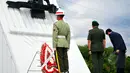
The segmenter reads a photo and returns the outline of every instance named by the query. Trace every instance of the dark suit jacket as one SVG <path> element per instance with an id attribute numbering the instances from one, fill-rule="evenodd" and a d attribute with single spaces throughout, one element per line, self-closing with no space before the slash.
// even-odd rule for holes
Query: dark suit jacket
<path id="1" fill-rule="evenodd" d="M 112 32 L 109 36 L 114 48 L 114 51 L 118 49 L 121 51 L 125 51 L 126 50 L 126 46 L 122 37 L 119 33 L 115 32 Z"/>

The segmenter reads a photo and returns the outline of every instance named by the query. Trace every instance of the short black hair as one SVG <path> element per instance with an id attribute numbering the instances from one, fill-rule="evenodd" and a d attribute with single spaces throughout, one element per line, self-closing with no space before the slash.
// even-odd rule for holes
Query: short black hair
<path id="1" fill-rule="evenodd" d="M 106 31 L 106 34 L 108 34 L 108 32 L 112 32 L 112 31 L 109 27 Z"/>
<path id="2" fill-rule="evenodd" d="M 92 26 L 99 26 L 99 23 L 96 21 L 92 21 Z"/>

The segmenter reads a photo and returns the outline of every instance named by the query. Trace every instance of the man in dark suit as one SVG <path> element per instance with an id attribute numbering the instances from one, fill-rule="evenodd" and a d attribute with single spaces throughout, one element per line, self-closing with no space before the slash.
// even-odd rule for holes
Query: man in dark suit
<path id="1" fill-rule="evenodd" d="M 114 52 L 117 56 L 117 66 L 116 64 L 117 68 L 117 73 L 124 73 L 125 63 L 125 56 L 126 50 L 126 46 L 122 37 L 119 33 L 115 32 L 110 29 L 107 29 L 106 32 L 107 35 L 109 36 L 114 48 Z"/>
<path id="2" fill-rule="evenodd" d="M 88 44 L 89 54 L 93 53 L 92 54 L 92 58 L 93 68 L 93 73 L 102 73 L 103 69 L 103 54 L 106 43 L 105 38 L 105 34 L 103 30 L 98 28 L 99 25 L 97 21 L 93 21 L 92 24 L 93 29 L 89 30 L 88 40 Z"/>

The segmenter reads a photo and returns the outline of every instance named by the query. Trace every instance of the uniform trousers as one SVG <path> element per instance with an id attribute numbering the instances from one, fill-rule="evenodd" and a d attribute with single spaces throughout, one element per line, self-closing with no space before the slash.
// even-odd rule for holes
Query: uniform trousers
<path id="1" fill-rule="evenodd" d="M 59 63 L 61 72 L 67 72 L 69 69 L 68 56 L 67 54 L 68 48 L 61 47 L 57 47 L 56 49 L 57 51 Z M 56 55 L 55 54 L 55 56 L 56 56 Z"/>
<path id="2" fill-rule="evenodd" d="M 92 52 L 92 59 L 93 69 L 93 73 L 103 73 L 103 52 Z"/>
<path id="3" fill-rule="evenodd" d="M 118 55 L 117 53 L 117 60 L 116 64 L 117 68 L 117 73 L 124 73 L 125 63 L 125 51 L 123 52 L 124 51 L 120 51 Z"/>

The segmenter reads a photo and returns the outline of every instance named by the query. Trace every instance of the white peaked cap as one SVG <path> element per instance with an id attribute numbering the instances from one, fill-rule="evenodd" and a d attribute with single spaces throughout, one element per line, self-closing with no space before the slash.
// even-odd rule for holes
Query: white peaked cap
<path id="1" fill-rule="evenodd" d="M 56 15 L 65 15 L 64 10 L 63 10 L 59 8 L 56 12 Z"/>

